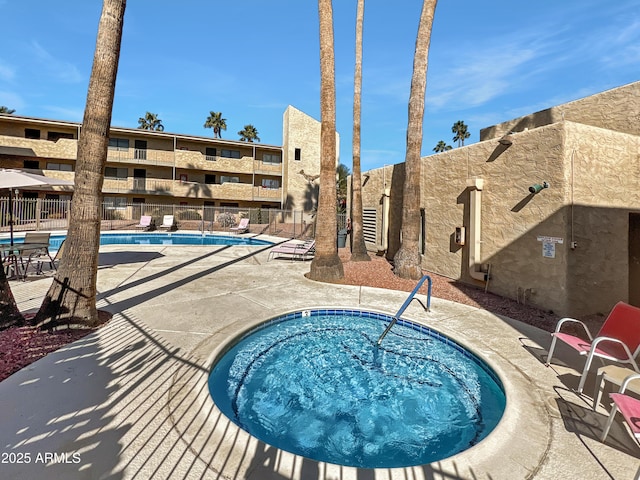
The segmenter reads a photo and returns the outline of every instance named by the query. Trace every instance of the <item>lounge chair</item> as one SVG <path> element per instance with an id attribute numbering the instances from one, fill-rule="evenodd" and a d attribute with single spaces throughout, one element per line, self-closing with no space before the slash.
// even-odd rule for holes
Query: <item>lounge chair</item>
<path id="1" fill-rule="evenodd" d="M 148 215 L 142 215 L 140 219 L 140 223 L 134 227 L 137 229 L 149 230 L 151 226 L 152 218 L 152 216 Z"/>
<path id="2" fill-rule="evenodd" d="M 635 358 L 640 351 L 640 308 L 632 306 L 623 302 L 618 302 L 613 308 L 595 338 L 591 334 L 585 324 L 572 318 L 564 318 L 559 321 L 554 332 L 546 363 L 548 367 L 553 356 L 557 340 L 561 340 L 580 354 L 587 356 L 585 364 L 577 391 L 581 394 L 594 356 L 617 362 L 631 364 L 635 371 L 640 371 L 636 362 Z M 573 335 L 560 332 L 562 325 L 568 322 L 578 323 L 584 328 L 588 341 Z"/>
<path id="3" fill-rule="evenodd" d="M 241 219 L 238 225 L 230 228 L 230 231 L 232 231 L 239 234 L 240 233 L 244 233 L 248 231 L 248 227 L 250 219 L 248 218 L 244 218 L 242 219 Z"/>
<path id="4" fill-rule="evenodd" d="M 298 258 L 302 260 L 306 260 L 307 256 L 315 254 L 315 240 L 309 240 L 304 242 L 286 242 L 275 247 L 270 250 L 268 258 L 268 261 L 281 255 L 290 255 L 292 260 Z"/>
<path id="5" fill-rule="evenodd" d="M 164 215 L 162 224 L 158 226 L 158 229 L 164 230 L 170 230 L 173 228 L 174 224 L 174 216 L 172 215 Z"/>

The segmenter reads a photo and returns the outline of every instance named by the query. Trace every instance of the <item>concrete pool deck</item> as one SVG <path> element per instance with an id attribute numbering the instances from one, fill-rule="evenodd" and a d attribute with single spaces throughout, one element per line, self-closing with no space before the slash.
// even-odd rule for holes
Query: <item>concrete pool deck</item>
<path id="1" fill-rule="evenodd" d="M 404 317 L 426 324 L 460 341 L 492 364 L 505 383 L 508 399 L 506 415 L 493 433 L 480 444 L 459 455 L 428 465 L 403 469 L 364 470 L 323 464 L 282 452 L 249 436 L 220 415 L 206 393 L 207 371 L 215 353 L 224 347 L 224 343 L 251 325 L 291 310 L 326 306 L 366 308 L 394 314 L 408 293 L 371 288 L 317 283 L 304 278 L 310 262 L 267 261 L 268 247 L 150 246 L 101 246 L 98 280 L 99 308 L 115 313 L 111 322 L 92 334 L 39 360 L 0 383 L 0 478 L 47 479 L 51 478 L 170 479 L 404 479 L 632 479 L 639 465 L 640 450 L 617 420 L 604 445 L 598 440 L 608 415 L 601 406 L 596 413 L 591 410 L 592 373 L 582 398 L 571 390 L 577 386 L 581 359 L 559 346 L 557 364 L 546 368 L 543 363 L 550 340 L 548 332 L 479 309 L 433 298 L 431 312 L 425 313 L 415 301 Z M 10 283 L 22 311 L 37 309 L 51 281 L 47 278 Z"/>

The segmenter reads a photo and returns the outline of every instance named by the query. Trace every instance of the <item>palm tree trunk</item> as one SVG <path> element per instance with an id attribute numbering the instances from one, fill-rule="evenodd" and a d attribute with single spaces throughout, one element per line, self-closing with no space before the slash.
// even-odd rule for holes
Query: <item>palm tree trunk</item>
<path id="1" fill-rule="evenodd" d="M 401 278 L 419 279 L 422 275 L 419 243 L 420 221 L 421 145 L 422 147 L 425 97 L 428 60 L 431 33 L 437 0 L 424 0 L 416 42 L 408 112 L 407 143 L 405 165 L 405 174 L 403 194 L 402 225 L 401 229 L 402 241 L 400 248 L 394 257 L 394 273 Z"/>
<path id="2" fill-rule="evenodd" d="M 3 266 L 0 266 L 0 330 L 15 325 L 20 325 L 24 324 L 24 318 L 18 308 L 5 273 Z"/>
<path id="3" fill-rule="evenodd" d="M 321 103 L 321 153 L 320 188 L 317 213 L 316 252 L 310 267 L 309 278 L 320 281 L 335 281 L 344 278 L 343 266 L 338 255 L 337 246 L 336 175 L 336 102 L 333 21 L 332 4 L 331 0 L 318 0 L 320 31 Z"/>
<path id="4" fill-rule="evenodd" d="M 357 5 L 356 30 L 356 50 L 354 84 L 353 145 L 352 199 L 351 205 L 352 209 L 351 217 L 352 221 L 352 248 L 351 261 L 370 261 L 371 259 L 367 252 L 363 232 L 363 216 L 361 170 L 361 100 L 362 78 L 362 48 L 364 9 L 364 0 L 358 0 Z"/>
<path id="5" fill-rule="evenodd" d="M 106 161 L 110 126 L 121 43 L 126 0 L 104 0 L 98 30 L 96 45 L 83 122 L 78 144 L 73 201 L 71 207 L 68 232 L 63 255 L 53 282 L 34 321 L 40 323 L 49 318 L 63 318 L 90 326 L 96 326 L 99 320 L 96 305 L 96 286 L 100 232 L 103 172 Z"/>

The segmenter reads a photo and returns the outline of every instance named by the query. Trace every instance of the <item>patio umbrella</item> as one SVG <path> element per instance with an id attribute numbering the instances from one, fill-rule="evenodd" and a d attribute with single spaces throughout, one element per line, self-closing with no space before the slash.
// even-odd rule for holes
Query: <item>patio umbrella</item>
<path id="1" fill-rule="evenodd" d="M 9 214 L 10 236 L 10 244 L 14 245 L 13 230 L 14 219 L 13 212 L 13 189 L 20 188 L 42 189 L 43 187 L 56 186 L 73 186 L 73 182 L 65 180 L 48 177 L 41 175 L 30 173 L 15 169 L 0 169 L 0 190 L 9 189 Z"/>

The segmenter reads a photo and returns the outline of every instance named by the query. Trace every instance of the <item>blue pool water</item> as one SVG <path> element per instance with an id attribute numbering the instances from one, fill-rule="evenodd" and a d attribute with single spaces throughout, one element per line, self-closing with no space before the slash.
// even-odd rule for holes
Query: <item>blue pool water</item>
<path id="1" fill-rule="evenodd" d="M 378 349 L 376 342 L 391 316 L 356 310 L 316 310 L 296 313 L 274 319 L 249 332 L 214 364 L 209 379 L 210 394 L 220 410 L 237 425 L 262 441 L 281 449 L 320 461 L 365 468 L 388 468 L 420 465 L 444 459 L 476 444 L 488 435 L 500 420 L 507 400 L 500 380 L 485 363 L 453 341 L 433 330 L 402 320 L 392 329 Z"/>
<path id="2" fill-rule="evenodd" d="M 251 245 L 255 246 L 266 245 L 272 245 L 272 242 L 258 239 L 235 236 L 190 234 L 176 233 L 131 233 L 127 234 L 119 233 L 105 233 L 100 235 L 100 244 L 103 245 Z M 56 251 L 66 236 L 50 236 L 50 250 Z M 2 239 L 0 243 L 9 243 L 9 239 Z M 21 243 L 23 239 L 16 239 L 16 243 Z"/>

